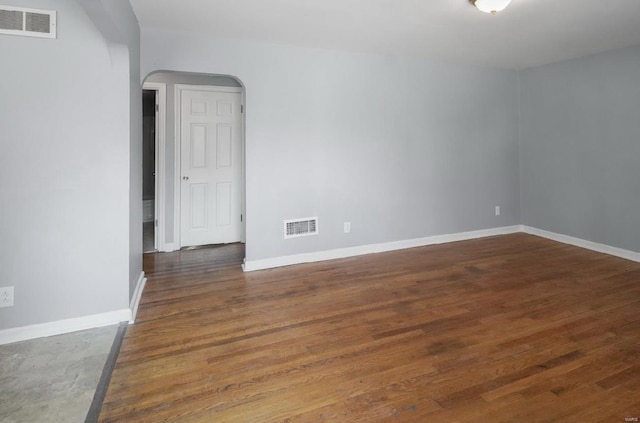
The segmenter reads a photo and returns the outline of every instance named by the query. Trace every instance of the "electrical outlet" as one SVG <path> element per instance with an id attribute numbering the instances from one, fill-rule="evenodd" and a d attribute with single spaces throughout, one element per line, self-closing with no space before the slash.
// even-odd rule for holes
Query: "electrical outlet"
<path id="1" fill-rule="evenodd" d="M 351 229 L 351 223 L 349 222 L 344 222 L 344 233 L 350 233 Z"/>
<path id="2" fill-rule="evenodd" d="M 501 207 L 499 206 L 495 206 L 495 216 L 500 216 L 501 212 Z"/>
<path id="3" fill-rule="evenodd" d="M 0 307 L 10 307 L 14 305 L 14 287 L 12 286 L 10 287 L 0 287 Z"/>

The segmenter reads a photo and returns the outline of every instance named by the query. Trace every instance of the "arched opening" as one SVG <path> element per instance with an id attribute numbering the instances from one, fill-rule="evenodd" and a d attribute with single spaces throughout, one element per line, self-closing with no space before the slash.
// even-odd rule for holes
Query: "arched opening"
<path id="1" fill-rule="evenodd" d="M 244 111 L 245 93 L 243 84 L 234 76 L 167 71 L 157 71 L 148 75 L 143 84 L 143 252 L 166 252 L 188 247 L 245 241 L 245 166 Z"/>

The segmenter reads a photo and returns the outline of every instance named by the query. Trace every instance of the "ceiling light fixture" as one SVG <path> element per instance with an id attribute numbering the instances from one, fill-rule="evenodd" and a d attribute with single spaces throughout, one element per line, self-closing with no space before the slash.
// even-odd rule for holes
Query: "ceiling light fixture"
<path id="1" fill-rule="evenodd" d="M 472 2 L 480 11 L 494 15 L 499 12 L 505 9 L 509 4 L 512 0 L 472 0 Z"/>

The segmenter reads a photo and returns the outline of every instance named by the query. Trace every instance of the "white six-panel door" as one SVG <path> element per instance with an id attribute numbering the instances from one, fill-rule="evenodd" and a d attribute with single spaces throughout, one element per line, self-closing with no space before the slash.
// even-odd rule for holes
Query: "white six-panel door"
<path id="1" fill-rule="evenodd" d="M 241 93 L 192 89 L 180 89 L 180 121 L 179 126 L 181 155 L 180 184 L 180 246 L 193 246 L 211 244 L 239 242 L 242 238 L 241 200 L 242 186 L 241 101 Z"/>

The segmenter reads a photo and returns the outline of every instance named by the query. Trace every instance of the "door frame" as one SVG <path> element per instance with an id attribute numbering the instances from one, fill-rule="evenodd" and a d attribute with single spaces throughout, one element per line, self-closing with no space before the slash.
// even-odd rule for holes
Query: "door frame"
<path id="1" fill-rule="evenodd" d="M 181 127 L 182 123 L 181 114 L 182 90 L 236 93 L 241 94 L 241 119 L 240 126 L 241 172 L 239 183 L 241 187 L 240 200 L 240 209 L 242 217 L 241 228 L 241 242 L 246 244 L 246 217 L 245 204 L 246 200 L 245 185 L 245 140 L 244 87 L 238 87 L 204 85 L 174 84 L 174 111 L 175 115 L 174 136 L 174 218 L 174 235 L 175 249 L 179 249 L 181 244 L 181 198 L 182 194 L 181 189 L 182 185 L 181 180 L 182 173 L 181 148 L 182 143 L 181 134 Z"/>
<path id="2" fill-rule="evenodd" d="M 157 251 L 172 251 L 172 246 L 166 244 L 165 227 L 166 229 L 166 215 L 165 211 L 166 197 L 166 179 L 165 175 L 166 163 L 166 83 L 144 82 L 142 88 L 144 90 L 156 91 L 156 111 L 155 134 L 155 188 L 154 211 L 154 244 Z"/>

